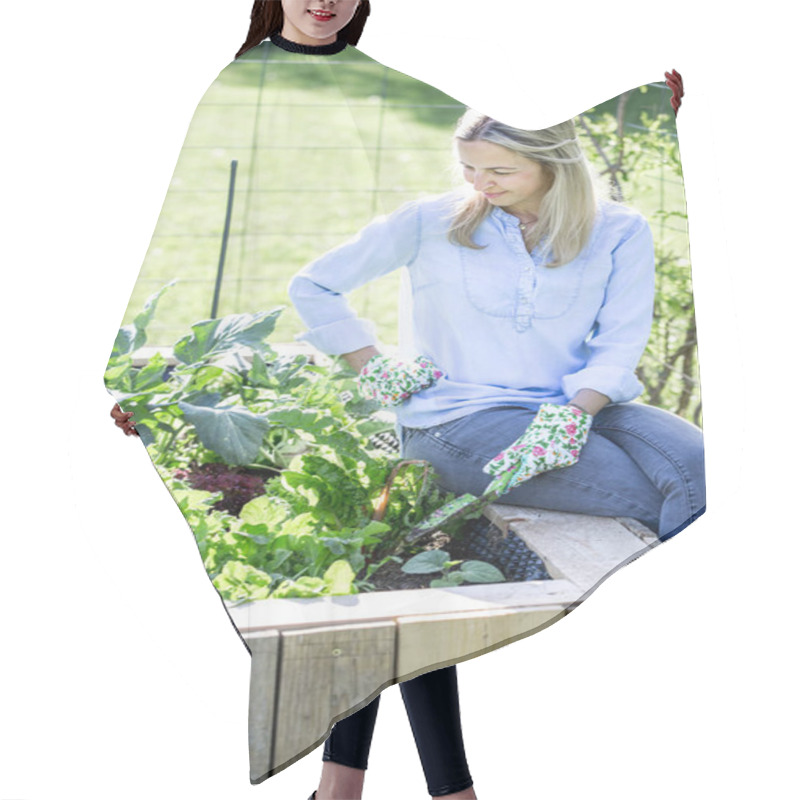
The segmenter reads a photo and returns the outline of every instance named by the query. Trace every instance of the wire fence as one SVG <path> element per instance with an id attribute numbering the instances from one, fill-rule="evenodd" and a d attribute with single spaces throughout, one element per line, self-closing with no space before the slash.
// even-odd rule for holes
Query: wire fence
<path id="1" fill-rule="evenodd" d="M 289 342 L 305 328 L 285 293 L 291 277 L 308 262 L 347 239 L 378 214 L 388 213 L 408 199 L 454 189 L 451 140 L 455 123 L 466 107 L 429 85 L 388 68 L 356 51 L 347 57 L 289 55 L 266 41 L 223 70 L 198 106 L 181 152 L 124 321 L 131 321 L 151 293 L 177 277 L 179 282 L 163 298 L 148 331 L 148 345 L 169 347 L 188 332 L 193 323 L 210 317 L 286 306 L 272 339 Z M 617 177 L 626 201 L 648 216 L 661 259 L 668 253 L 671 281 L 681 284 L 677 293 L 691 298 L 688 241 L 682 178 L 672 157 L 678 142 L 666 84 L 654 82 L 625 94 L 621 118 L 619 96 L 581 115 L 614 154 L 627 140 L 647 138 L 651 153 L 638 169 L 623 168 Z M 689 382 L 695 397 L 679 413 L 699 418 L 696 358 L 679 360 L 659 341 L 651 344 L 640 374 L 651 396 L 655 372 L 666 367 L 669 377 L 661 388 L 660 404 L 673 407 Z M 382 343 L 397 344 L 399 271 L 352 291 L 348 300 L 358 314 L 374 321 Z M 597 142 L 580 132 L 588 158 L 602 171 L 608 155 L 597 153 Z M 643 112 L 651 120 L 664 116 L 657 131 L 642 122 Z M 660 333 L 656 324 L 654 334 L 686 342 L 675 330 Z M 230 193 L 232 161 L 237 163 L 235 186 Z"/>

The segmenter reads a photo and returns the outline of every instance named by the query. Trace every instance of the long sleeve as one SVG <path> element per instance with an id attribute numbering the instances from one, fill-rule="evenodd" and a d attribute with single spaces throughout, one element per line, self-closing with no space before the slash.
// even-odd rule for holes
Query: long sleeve
<path id="1" fill-rule="evenodd" d="M 288 286 L 288 294 L 298 313 L 310 330 L 295 336 L 296 340 L 306 341 L 328 355 L 338 355 L 360 349 L 377 343 L 374 324 L 357 316 L 344 295 L 368 282 L 412 263 L 419 250 L 421 221 L 418 201 L 412 200 L 407 202 L 390 214 L 376 218 L 351 239 L 308 264 L 292 278 Z"/>
<path id="2" fill-rule="evenodd" d="M 593 389 L 609 397 L 612 402 L 627 402 L 642 394 L 643 387 L 634 372 L 647 344 L 652 324 L 655 289 L 655 263 L 653 239 L 649 225 L 644 217 L 638 216 L 612 252 L 612 269 L 606 289 L 604 300 L 587 343 L 589 354 L 585 368 L 563 377 L 562 389 L 569 398 L 583 388 Z"/>

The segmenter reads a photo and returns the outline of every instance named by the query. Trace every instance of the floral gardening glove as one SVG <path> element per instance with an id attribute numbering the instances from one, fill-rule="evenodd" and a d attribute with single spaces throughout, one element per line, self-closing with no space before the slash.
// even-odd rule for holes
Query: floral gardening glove
<path id="1" fill-rule="evenodd" d="M 544 403 L 531 423 L 521 437 L 483 466 L 483 472 L 497 476 L 487 488 L 486 493 L 495 492 L 506 493 L 519 484 L 538 474 L 577 463 L 580 452 L 587 439 L 592 422 L 592 415 L 573 406 Z"/>
<path id="2" fill-rule="evenodd" d="M 437 368 L 430 360 L 422 355 L 411 361 L 405 359 L 379 354 L 372 357 L 364 366 L 358 375 L 357 382 L 361 395 L 368 400 L 377 400 L 383 407 L 397 406 L 413 394 L 432 385 L 440 378 L 444 376 L 444 372 Z"/>

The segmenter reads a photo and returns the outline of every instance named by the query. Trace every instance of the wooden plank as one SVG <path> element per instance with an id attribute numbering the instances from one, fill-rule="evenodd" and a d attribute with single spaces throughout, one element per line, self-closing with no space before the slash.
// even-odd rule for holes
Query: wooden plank
<path id="1" fill-rule="evenodd" d="M 658 536 L 654 532 L 637 520 L 629 517 L 614 517 L 618 522 L 643 541 L 647 543 L 657 543 L 660 541 Z"/>
<path id="2" fill-rule="evenodd" d="M 396 627 L 394 621 L 299 630 L 282 632 L 282 646 L 272 771 L 283 769 L 315 748 L 327 737 L 332 723 L 365 705 L 395 679 Z"/>
<path id="3" fill-rule="evenodd" d="M 256 639 L 246 640 L 251 652 L 251 662 L 248 729 L 249 733 L 249 755 L 251 780 L 257 780 L 271 769 L 271 753 L 273 741 L 273 716 L 277 701 L 277 681 L 280 650 L 280 634 L 274 631 L 264 633 Z"/>
<path id="4" fill-rule="evenodd" d="M 531 635 L 554 623 L 570 612 L 564 607 L 559 605 L 550 607 L 514 608 L 456 614 L 428 615 L 398 619 L 398 680 L 407 680 L 423 673 L 475 657 Z"/>
<path id="5" fill-rule="evenodd" d="M 524 542 L 542 558 L 551 576 L 570 580 L 588 594 L 615 571 L 658 544 L 659 540 L 654 535 L 650 541 L 645 541 L 642 530 L 624 525 L 617 518 L 586 515 L 498 505 L 493 509 Z"/>
<path id="6" fill-rule="evenodd" d="M 246 638 L 252 653 L 250 711 L 250 779 L 256 783 L 287 767 L 320 745 L 330 732 L 330 724 L 369 703 L 383 688 L 399 681 L 488 652 L 537 632 L 568 613 L 562 605 L 549 607 L 517 608 L 501 607 L 457 614 L 428 614 L 398 618 L 396 626 L 394 622 L 332 626 L 283 632 L 260 631 Z"/>
<path id="7" fill-rule="evenodd" d="M 338 624 L 397 619 L 402 616 L 464 612 L 478 612 L 505 607 L 519 607 L 565 605 L 575 602 L 581 595 L 581 590 L 568 580 L 559 579 L 526 582 L 467 585 L 447 588 L 403 590 L 317 598 L 303 598 L 264 600 L 228 607 L 234 623 L 243 635 L 251 636 L 260 630 L 283 629 L 329 624 Z"/>

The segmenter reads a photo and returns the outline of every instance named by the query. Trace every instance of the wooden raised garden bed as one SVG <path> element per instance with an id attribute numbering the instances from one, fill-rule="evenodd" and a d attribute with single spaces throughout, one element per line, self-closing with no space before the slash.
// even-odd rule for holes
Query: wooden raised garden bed
<path id="1" fill-rule="evenodd" d="M 660 542 L 654 533 L 633 519 L 596 517 L 494 504 L 483 512 L 501 531 L 512 531 L 542 558 L 552 579 L 515 583 L 483 584 L 448 588 L 389 591 L 319 598 L 268 600 L 229 606 L 229 613 L 252 652 L 249 723 L 251 781 L 260 781 L 306 755 L 328 735 L 331 723 L 371 701 L 387 686 L 479 655 L 540 631 L 572 611 L 608 576 Z"/>

